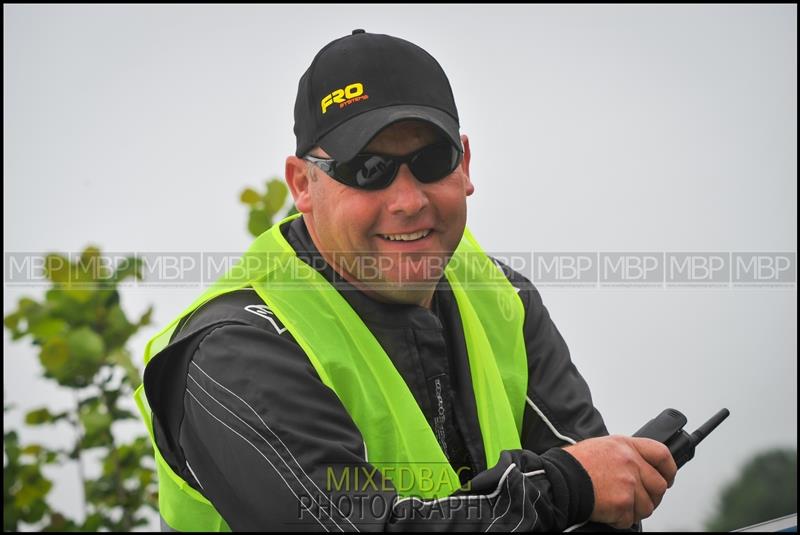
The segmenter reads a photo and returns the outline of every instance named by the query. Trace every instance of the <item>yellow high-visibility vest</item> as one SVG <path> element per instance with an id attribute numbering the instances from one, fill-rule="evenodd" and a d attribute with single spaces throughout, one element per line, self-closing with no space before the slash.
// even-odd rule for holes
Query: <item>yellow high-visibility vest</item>
<path id="1" fill-rule="evenodd" d="M 315 270 L 299 259 L 279 229 L 299 214 L 278 223 L 256 239 L 238 264 L 206 290 L 197 300 L 149 341 L 145 350 L 145 365 L 167 345 L 180 320 L 208 301 L 224 293 L 251 286 L 294 337 L 312 363 L 322 382 L 337 394 L 365 440 L 370 462 L 392 483 L 400 496 L 430 499 L 448 496 L 460 488 L 460 480 L 448 461 L 424 415 L 398 371 L 371 332 L 339 292 Z M 527 358 L 523 335 L 524 310 L 520 298 L 498 266 L 483 251 L 467 230 L 445 270 L 461 315 L 487 468 L 495 466 L 502 450 L 520 449 L 520 435 L 528 378 Z M 230 529 L 211 503 L 171 469 L 159 451 L 153 436 L 152 417 L 145 391 L 158 385 L 141 385 L 134 394 L 154 445 L 159 481 L 159 505 L 162 518 L 171 528 L 181 531 L 221 531 Z M 392 475 L 402 473 L 404 481 L 392 481 Z"/>

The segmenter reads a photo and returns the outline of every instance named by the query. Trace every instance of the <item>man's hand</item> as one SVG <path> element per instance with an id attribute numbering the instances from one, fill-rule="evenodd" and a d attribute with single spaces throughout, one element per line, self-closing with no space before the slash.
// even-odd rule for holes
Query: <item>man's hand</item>
<path id="1" fill-rule="evenodd" d="M 677 467 L 667 447 L 660 442 L 650 439 L 614 435 L 606 437 L 588 439 L 564 448 L 568 452 L 579 461 L 591 478 L 594 487 L 595 503 L 590 520 L 607 524 L 615 528 L 628 528 L 641 519 L 649 517 L 660 502 L 665 492 L 673 483 Z"/>

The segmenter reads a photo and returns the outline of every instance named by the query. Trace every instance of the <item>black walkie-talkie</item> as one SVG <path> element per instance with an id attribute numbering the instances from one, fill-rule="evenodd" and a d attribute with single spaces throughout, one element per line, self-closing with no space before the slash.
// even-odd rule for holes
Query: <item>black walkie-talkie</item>
<path id="1" fill-rule="evenodd" d="M 665 410 L 655 418 L 651 420 L 635 433 L 633 437 L 641 437 L 654 439 L 666 445 L 672 454 L 678 468 L 693 458 L 695 453 L 695 447 L 723 421 L 730 415 L 729 409 L 722 409 L 690 435 L 682 429 L 687 423 L 686 417 L 680 412 L 671 408 Z"/>

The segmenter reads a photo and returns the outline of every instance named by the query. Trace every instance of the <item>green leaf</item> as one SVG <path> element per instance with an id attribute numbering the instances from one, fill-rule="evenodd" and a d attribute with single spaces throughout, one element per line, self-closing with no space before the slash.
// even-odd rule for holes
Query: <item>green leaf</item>
<path id="1" fill-rule="evenodd" d="M 21 453 L 18 442 L 18 434 L 14 431 L 4 432 L 4 451 L 8 465 L 4 464 L 4 481 L 5 481 L 10 469 L 16 467 Z"/>
<path id="2" fill-rule="evenodd" d="M 240 201 L 245 204 L 251 205 L 252 206 L 256 204 L 261 201 L 261 196 L 254 190 L 250 188 L 245 188 L 247 189 L 243 190 L 240 196 Z"/>
<path id="3" fill-rule="evenodd" d="M 83 287 L 77 286 L 71 286 L 65 289 L 61 290 L 72 300 L 77 303 L 84 304 L 90 301 L 93 296 L 95 292 L 93 289 L 84 285 Z"/>
<path id="4" fill-rule="evenodd" d="M 273 179 L 267 183 L 267 192 L 265 198 L 265 208 L 268 214 L 273 215 L 281 209 L 285 202 L 288 193 L 288 189 L 285 183 L 278 179 Z"/>
<path id="5" fill-rule="evenodd" d="M 67 322 L 58 318 L 47 317 L 30 324 L 29 331 L 38 341 L 45 341 L 57 335 L 64 335 L 68 328 Z"/>
<path id="6" fill-rule="evenodd" d="M 118 350 L 109 355 L 109 361 L 121 367 L 125 372 L 128 383 L 135 389 L 141 384 L 141 376 L 139 371 L 133 362 L 130 355 L 126 350 L 122 349 L 123 350 Z"/>
<path id="7" fill-rule="evenodd" d="M 124 312 L 118 304 L 114 304 L 108 309 L 104 309 L 106 313 L 105 322 L 106 328 L 102 330 L 104 339 L 107 347 L 112 348 L 121 347 L 138 328 L 129 322 Z"/>
<path id="8" fill-rule="evenodd" d="M 32 310 L 40 307 L 39 303 L 32 299 L 25 297 L 19 298 L 18 305 L 19 311 L 24 315 L 29 315 Z"/>
<path id="9" fill-rule="evenodd" d="M 46 313 L 43 305 L 27 297 L 22 297 L 18 303 L 18 309 L 15 313 L 20 315 L 20 320 L 25 320 L 25 328 L 19 332 L 23 335 L 28 334 L 27 327 L 33 323 L 42 319 Z"/>
<path id="10" fill-rule="evenodd" d="M 79 418 L 85 430 L 85 438 L 90 445 L 99 445 L 96 441 L 99 437 L 108 433 L 112 422 L 111 415 L 104 411 L 102 406 L 93 407 L 85 406 L 80 409 Z"/>
<path id="11" fill-rule="evenodd" d="M 271 227 L 272 223 L 271 217 L 267 215 L 264 211 L 255 209 L 250 211 L 248 226 L 248 229 L 251 234 L 256 237 L 260 235 Z"/>
<path id="12" fill-rule="evenodd" d="M 63 514 L 56 512 L 51 512 L 50 517 L 50 524 L 46 526 L 41 530 L 44 532 L 68 532 L 81 531 L 78 524 L 71 520 L 66 518 Z"/>
<path id="13" fill-rule="evenodd" d="M 138 475 L 138 479 L 140 487 L 145 487 L 153 481 L 154 477 L 154 473 L 149 470 L 140 470 Z"/>
<path id="14" fill-rule="evenodd" d="M 112 279 L 114 281 L 119 282 L 129 277 L 141 280 L 142 276 L 142 269 L 145 261 L 141 258 L 130 256 L 124 259 L 117 267 L 117 269 Z"/>
<path id="15" fill-rule="evenodd" d="M 118 409 L 114 408 L 112 412 L 112 416 L 114 421 L 119 421 L 128 419 L 133 420 L 138 420 L 139 415 L 127 410 L 123 409 Z"/>
<path id="16" fill-rule="evenodd" d="M 91 408 L 94 408 L 100 405 L 100 397 L 96 395 L 79 400 L 78 404 L 79 410 L 84 410 L 82 407 L 87 406 Z"/>
<path id="17" fill-rule="evenodd" d="M 45 256 L 45 275 L 54 282 L 59 283 L 65 283 L 70 280 L 71 270 L 71 265 L 67 257 L 63 255 L 51 253 Z"/>
<path id="18" fill-rule="evenodd" d="M 100 257 L 100 249 L 95 246 L 87 246 L 81 254 L 80 259 L 80 263 L 85 265 L 90 263 Z"/>
<path id="19" fill-rule="evenodd" d="M 105 519 L 100 513 L 93 513 L 87 517 L 85 521 L 81 527 L 80 531 L 87 532 L 96 532 L 102 525 Z"/>
<path id="20" fill-rule="evenodd" d="M 29 524 L 38 522 L 42 519 L 49 508 L 43 498 L 42 499 L 38 499 L 25 510 L 22 516 L 23 521 Z"/>
<path id="21" fill-rule="evenodd" d="M 72 298 L 63 288 L 54 288 L 47 291 L 45 295 L 46 303 L 50 309 L 51 315 L 59 317 L 66 320 L 72 324 L 83 314 L 83 306 Z"/>
<path id="22" fill-rule="evenodd" d="M 63 369 L 69 358 L 69 350 L 67 342 L 63 337 L 58 336 L 50 339 L 45 343 L 40 352 L 39 357 L 41 363 L 44 367 L 46 372 L 51 376 L 55 376 Z"/>
<path id="23" fill-rule="evenodd" d="M 51 422 L 53 418 L 51 414 L 47 408 L 40 408 L 28 412 L 25 417 L 25 423 L 29 425 L 38 425 Z"/>
<path id="24" fill-rule="evenodd" d="M 146 312 L 141 316 L 137 324 L 140 327 L 150 325 L 152 316 L 154 309 L 151 305 Z"/>
<path id="25" fill-rule="evenodd" d="M 70 357 L 86 362 L 99 362 L 104 353 L 105 347 L 102 338 L 96 333 L 88 327 L 82 327 L 69 333 L 66 340 L 69 350 Z"/>
<path id="26" fill-rule="evenodd" d="M 69 332 L 66 337 L 56 336 L 47 341 L 40 354 L 40 360 L 45 368 L 45 376 L 56 379 L 60 385 L 76 388 L 87 386 L 100 368 L 104 364 L 105 344 L 98 334 L 87 327 L 80 327 Z"/>
<path id="27" fill-rule="evenodd" d="M 109 498 L 114 499 L 116 496 L 116 486 L 115 486 L 112 478 L 106 477 L 105 477 L 94 480 L 89 480 L 85 482 L 85 489 L 87 501 L 94 503 L 99 503 L 108 502 Z"/>
<path id="28" fill-rule="evenodd" d="M 26 465 L 21 467 L 20 476 L 22 485 L 18 492 L 14 495 L 14 505 L 21 509 L 26 509 L 32 506 L 38 500 L 43 499 L 52 487 L 51 481 L 43 477 L 37 465 Z"/>
<path id="29" fill-rule="evenodd" d="M 22 449 L 22 453 L 28 455 L 37 456 L 43 451 L 43 447 L 38 444 L 31 444 Z M 31 423 L 27 421 L 27 415 L 26 417 L 26 423 Z M 44 409 L 46 411 L 48 410 Z"/>
<path id="30" fill-rule="evenodd" d="M 15 311 L 15 312 L 5 316 L 3 321 L 5 326 L 10 330 L 17 331 L 19 323 L 23 316 L 19 311 Z"/>
<path id="31" fill-rule="evenodd" d="M 98 282 L 104 284 L 109 283 L 114 275 L 109 257 L 104 258 L 101 254 L 100 249 L 94 246 L 89 246 L 84 249 L 77 261 L 72 267 L 71 281 L 81 283 L 89 283 Z"/>

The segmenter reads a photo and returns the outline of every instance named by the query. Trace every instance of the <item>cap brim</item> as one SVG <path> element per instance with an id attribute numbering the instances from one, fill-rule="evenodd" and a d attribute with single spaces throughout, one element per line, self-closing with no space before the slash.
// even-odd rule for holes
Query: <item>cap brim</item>
<path id="1" fill-rule="evenodd" d="M 399 121 L 413 119 L 427 122 L 435 126 L 443 132 L 455 146 L 461 148 L 458 122 L 450 115 L 438 109 L 419 105 L 399 105 L 372 110 L 359 115 L 340 125 L 321 138 L 318 144 L 334 159 L 341 161 L 349 161 L 361 151 L 381 130 Z"/>

